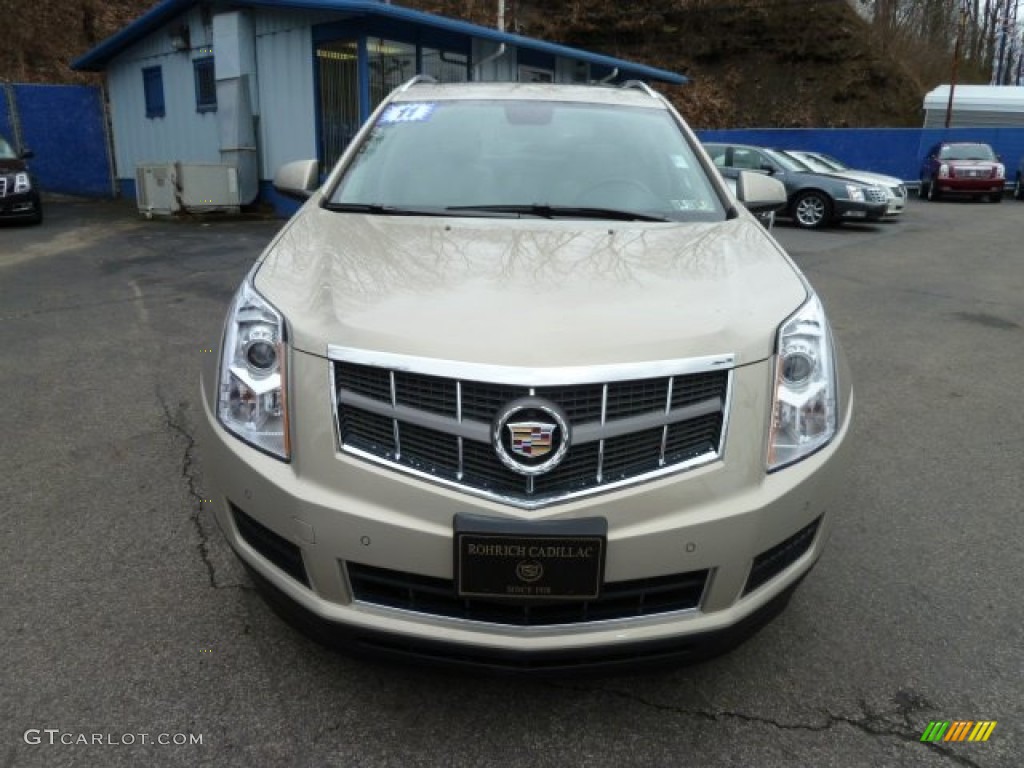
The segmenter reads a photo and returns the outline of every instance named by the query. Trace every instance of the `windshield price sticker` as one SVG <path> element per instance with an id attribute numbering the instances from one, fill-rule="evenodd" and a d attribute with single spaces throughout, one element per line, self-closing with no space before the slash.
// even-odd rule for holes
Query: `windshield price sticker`
<path id="1" fill-rule="evenodd" d="M 429 120 L 437 105 L 433 103 L 407 103 L 393 105 L 385 109 L 378 120 L 378 124 L 386 125 L 399 123 L 422 122 Z"/>

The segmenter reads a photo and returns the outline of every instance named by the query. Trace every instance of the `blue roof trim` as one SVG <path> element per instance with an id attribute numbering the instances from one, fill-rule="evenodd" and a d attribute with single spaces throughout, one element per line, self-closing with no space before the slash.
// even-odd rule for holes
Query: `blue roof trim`
<path id="1" fill-rule="evenodd" d="M 512 45 L 557 56 L 580 60 L 613 69 L 618 68 L 621 74 L 672 84 L 685 84 L 689 79 L 672 72 L 617 58 L 514 34 L 487 27 L 372 0 L 234 0 L 233 7 L 263 7 L 331 11 L 373 15 L 406 21 L 480 39 Z M 71 66 L 73 70 L 100 71 L 118 54 L 193 6 L 198 0 L 164 0 L 144 15 L 72 62 Z"/>

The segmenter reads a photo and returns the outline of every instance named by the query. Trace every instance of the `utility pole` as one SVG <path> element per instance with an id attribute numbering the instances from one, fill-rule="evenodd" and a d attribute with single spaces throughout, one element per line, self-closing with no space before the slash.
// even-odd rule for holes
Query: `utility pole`
<path id="1" fill-rule="evenodd" d="M 968 12 L 967 4 L 969 0 L 961 0 L 960 9 L 960 19 L 955 40 L 952 65 L 952 69 L 948 102 L 945 118 L 945 128 L 950 128 L 952 110 L 954 101 L 954 94 L 957 77 L 957 71 L 960 54 L 961 41 L 964 34 Z"/>

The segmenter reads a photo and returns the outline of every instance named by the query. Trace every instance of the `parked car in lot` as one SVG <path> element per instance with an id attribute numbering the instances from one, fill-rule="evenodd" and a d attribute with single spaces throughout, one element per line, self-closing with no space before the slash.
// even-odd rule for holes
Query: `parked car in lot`
<path id="1" fill-rule="evenodd" d="M 27 149 L 17 152 L 4 137 L 0 135 L 0 219 L 15 219 L 37 224 L 42 222 L 43 213 L 38 188 L 26 162 L 34 155 Z"/>
<path id="2" fill-rule="evenodd" d="M 990 145 L 982 143 L 960 142 L 941 142 L 932 146 L 926 154 L 921 167 L 919 193 L 922 198 L 934 201 L 946 193 L 979 198 L 986 198 L 993 203 L 1001 203 L 1005 185 L 1005 167 Z"/>
<path id="3" fill-rule="evenodd" d="M 720 171 L 726 175 L 734 175 L 742 171 L 751 171 L 770 175 L 784 183 L 787 195 L 787 205 L 783 213 L 793 219 L 797 226 L 805 228 L 821 228 L 851 220 L 876 221 L 882 218 L 887 210 L 887 193 L 879 186 L 834 174 L 816 172 L 800 161 L 777 150 L 747 145 L 705 143 L 705 148 Z"/>
<path id="4" fill-rule="evenodd" d="M 802 150 L 785 150 L 786 154 L 791 156 L 802 162 L 816 172 L 838 174 L 867 184 L 880 186 L 887 194 L 887 205 L 886 216 L 894 217 L 902 213 L 905 207 L 907 198 L 907 190 L 902 180 L 891 176 L 852 168 L 833 156 L 826 153 Z"/>
<path id="5" fill-rule="evenodd" d="M 321 639 L 401 658 L 540 671 L 677 656 L 692 659 L 726 650 L 778 612 L 821 553 L 830 532 L 852 402 L 851 382 L 820 301 L 806 279 L 751 213 L 785 202 L 783 184 L 761 173 L 740 172 L 733 195 L 671 103 L 640 83 L 621 87 L 510 83 L 435 84 L 418 78 L 395 91 L 374 113 L 320 188 L 316 160 L 288 164 L 274 178 L 280 192 L 309 199 L 258 259 L 230 305 L 217 361 L 206 363 L 201 380 L 204 480 L 223 533 L 271 604 Z"/>

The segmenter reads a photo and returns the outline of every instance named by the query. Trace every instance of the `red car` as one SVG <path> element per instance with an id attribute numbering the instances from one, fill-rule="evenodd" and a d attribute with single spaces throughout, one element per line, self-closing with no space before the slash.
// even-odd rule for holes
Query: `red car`
<path id="1" fill-rule="evenodd" d="M 958 142 L 943 142 L 932 146 L 925 158 L 921 168 L 919 192 L 921 197 L 933 201 L 947 193 L 970 195 L 979 198 L 987 197 L 993 203 L 1001 202 L 1005 183 L 1005 167 L 989 144 Z"/>

